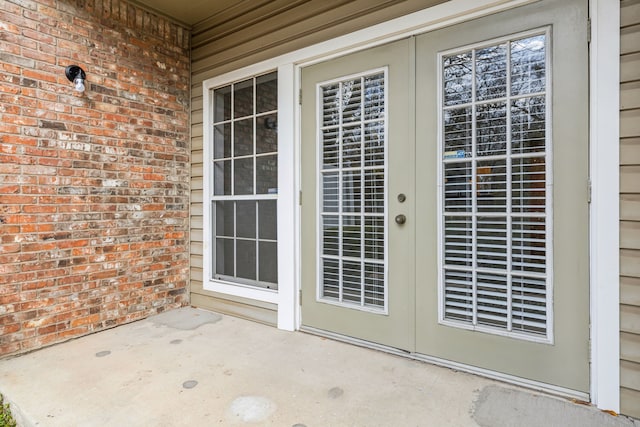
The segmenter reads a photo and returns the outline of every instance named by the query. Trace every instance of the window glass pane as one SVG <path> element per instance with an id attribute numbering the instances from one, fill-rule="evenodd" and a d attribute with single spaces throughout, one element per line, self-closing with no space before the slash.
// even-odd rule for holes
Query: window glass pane
<path id="1" fill-rule="evenodd" d="M 277 72 L 273 72 L 266 75 L 260 76 L 256 78 L 256 113 L 259 113 L 277 110 Z"/>
<path id="2" fill-rule="evenodd" d="M 259 280 L 264 282 L 277 283 L 278 274 L 277 263 L 277 244 L 273 242 L 259 242 Z"/>
<path id="3" fill-rule="evenodd" d="M 245 117 L 253 114 L 254 110 L 253 107 L 253 78 L 239 83 L 234 84 L 234 118 Z"/>
<path id="4" fill-rule="evenodd" d="M 242 195 L 253 194 L 253 180 L 254 176 L 253 171 L 253 158 L 247 158 L 243 159 L 238 159 L 234 160 L 234 195 Z"/>
<path id="5" fill-rule="evenodd" d="M 215 161 L 213 164 L 214 194 L 217 195 L 231 195 L 231 161 L 226 161 Z"/>
<path id="6" fill-rule="evenodd" d="M 260 239 L 277 240 L 277 202 L 274 200 L 264 200 L 258 202 L 258 213 L 259 235 Z"/>
<path id="7" fill-rule="evenodd" d="M 229 123 L 214 126 L 214 159 L 227 158 L 231 157 L 231 126 Z"/>
<path id="8" fill-rule="evenodd" d="M 322 190 L 323 212 L 339 212 L 339 173 L 335 172 L 322 174 L 323 186 Z"/>
<path id="9" fill-rule="evenodd" d="M 244 156 L 253 154 L 253 118 L 241 120 L 234 122 L 234 156 Z"/>
<path id="10" fill-rule="evenodd" d="M 476 100 L 485 100 L 506 97 L 507 57 L 507 45 L 502 45 L 492 46 L 477 50 L 476 55 Z"/>
<path id="11" fill-rule="evenodd" d="M 256 118 L 256 154 L 276 152 L 277 150 L 277 114 L 271 114 Z"/>
<path id="12" fill-rule="evenodd" d="M 236 257 L 237 261 L 236 270 L 236 276 L 245 279 L 256 280 L 256 240 L 236 240 Z"/>
<path id="13" fill-rule="evenodd" d="M 277 163 L 278 93 L 277 72 L 270 73 L 238 82 L 213 91 L 213 114 L 212 156 L 208 161 L 212 168 L 213 191 L 211 195 L 212 211 L 213 266 L 214 278 L 227 281 L 236 281 L 241 284 L 277 289 L 277 206 L 278 178 Z"/>
<path id="14" fill-rule="evenodd" d="M 234 276 L 234 240 L 230 239 L 216 238 L 216 249 L 214 254 L 215 260 L 215 274 L 229 276 Z"/>
<path id="15" fill-rule="evenodd" d="M 219 122 L 229 120 L 231 117 L 231 86 L 225 86 L 214 91 L 214 122 Z"/>
<path id="16" fill-rule="evenodd" d="M 443 63 L 444 99 L 445 106 L 456 105 L 471 102 L 472 98 L 472 53 L 469 52 L 461 54 L 445 57 Z"/>
<path id="17" fill-rule="evenodd" d="M 243 238 L 256 238 L 256 201 L 236 201 L 236 236 Z"/>
<path id="18" fill-rule="evenodd" d="M 216 236 L 227 237 L 234 237 L 234 202 L 228 201 L 219 201 L 214 203 L 215 209 L 215 224 Z"/>
<path id="19" fill-rule="evenodd" d="M 546 59 L 545 34 L 522 39 L 511 42 L 511 77 L 512 95 L 517 95 L 541 92 L 546 91 Z"/>
<path id="20" fill-rule="evenodd" d="M 256 158 L 256 194 L 277 194 L 278 187 L 277 176 L 277 155 L 271 155 L 267 156 L 261 156 Z"/>

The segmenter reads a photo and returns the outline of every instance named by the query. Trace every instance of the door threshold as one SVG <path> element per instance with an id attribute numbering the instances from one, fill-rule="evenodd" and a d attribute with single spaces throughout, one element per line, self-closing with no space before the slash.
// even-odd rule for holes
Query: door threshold
<path id="1" fill-rule="evenodd" d="M 487 378 L 551 395 L 562 398 L 590 402 L 590 397 L 588 393 L 518 377 L 511 375 L 485 369 L 418 353 L 408 351 L 384 345 L 315 328 L 308 326 L 300 326 L 299 331 L 345 343 L 415 360 Z"/>

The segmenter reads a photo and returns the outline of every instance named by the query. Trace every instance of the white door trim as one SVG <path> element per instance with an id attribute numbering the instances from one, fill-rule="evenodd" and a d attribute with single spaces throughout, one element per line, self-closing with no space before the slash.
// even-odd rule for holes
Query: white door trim
<path id="1" fill-rule="evenodd" d="M 590 0 L 591 35 L 590 54 L 590 165 L 591 187 L 590 238 L 591 356 L 591 400 L 599 408 L 620 412 L 620 386 L 619 269 L 619 130 L 620 0 Z"/>

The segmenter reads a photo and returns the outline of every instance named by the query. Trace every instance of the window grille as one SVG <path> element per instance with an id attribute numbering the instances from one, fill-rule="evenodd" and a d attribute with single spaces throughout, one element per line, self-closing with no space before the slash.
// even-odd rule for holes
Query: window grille
<path id="1" fill-rule="evenodd" d="M 449 52 L 440 56 L 441 76 L 440 200 L 441 226 L 440 319 L 443 324 L 537 340 L 549 340 L 551 328 L 551 165 L 549 61 L 548 33 L 541 32 L 498 41 L 488 45 Z"/>

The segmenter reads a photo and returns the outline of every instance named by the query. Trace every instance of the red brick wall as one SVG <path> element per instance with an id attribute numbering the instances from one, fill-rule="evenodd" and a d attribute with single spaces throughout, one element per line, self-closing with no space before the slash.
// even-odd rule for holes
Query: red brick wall
<path id="1" fill-rule="evenodd" d="M 153 14 L 119 0 L 1 0 L 0 11 L 0 356 L 25 351 L 138 319 L 188 303 L 189 121 L 189 31 Z M 78 94 L 63 73 L 66 65 L 79 64 L 87 73 L 86 91 Z"/>

